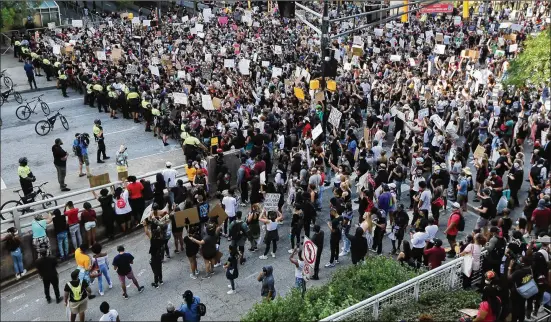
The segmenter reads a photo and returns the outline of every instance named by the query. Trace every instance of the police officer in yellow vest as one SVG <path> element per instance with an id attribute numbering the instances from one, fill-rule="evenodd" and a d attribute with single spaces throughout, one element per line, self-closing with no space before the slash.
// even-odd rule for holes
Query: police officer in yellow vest
<path id="1" fill-rule="evenodd" d="M 111 157 L 106 156 L 106 147 L 104 142 L 104 138 L 103 129 L 101 125 L 101 120 L 97 119 L 95 120 L 94 121 L 93 132 L 95 140 L 98 145 L 97 156 L 97 163 L 103 163 L 105 162 L 100 159 L 100 156 L 103 156 L 103 160 L 107 160 Z"/>
<path id="2" fill-rule="evenodd" d="M 98 110 L 101 114 L 102 111 L 101 110 L 102 106 L 101 97 L 103 90 L 103 86 L 97 81 L 95 81 L 92 87 L 93 91 L 93 94 L 90 106 L 93 107 L 94 107 L 94 101 L 97 100 L 98 106 Z M 107 106 L 103 106 L 105 107 L 105 112 L 107 112 Z"/>
<path id="3" fill-rule="evenodd" d="M 59 75 L 59 70 L 61 66 L 61 62 L 57 61 L 53 64 L 53 74 L 55 75 Z"/>
<path id="4" fill-rule="evenodd" d="M 21 47 L 21 52 L 20 59 L 27 60 L 25 59 L 29 58 L 29 53 L 30 51 L 28 47 L 24 46 Z"/>
<path id="5" fill-rule="evenodd" d="M 68 97 L 67 92 L 67 86 L 68 78 L 66 74 L 64 69 L 60 69 L 58 73 L 59 74 L 58 79 L 59 80 L 63 96 L 64 97 Z"/>
<path id="6" fill-rule="evenodd" d="M 136 123 L 140 123 L 139 117 L 140 107 L 140 103 L 139 98 L 140 96 L 135 88 L 132 91 L 126 95 L 127 101 L 131 111 L 133 115 L 134 121 Z"/>
<path id="7" fill-rule="evenodd" d="M 14 58 L 19 58 L 19 62 L 22 62 L 20 55 L 21 51 L 21 42 L 19 40 L 15 40 L 14 45 Z"/>
<path id="8" fill-rule="evenodd" d="M 108 98 L 108 102 L 111 112 L 110 117 L 114 119 L 118 119 L 118 117 L 116 117 L 116 111 L 118 107 L 118 95 L 116 91 L 113 87 L 112 85 L 108 85 L 107 88 L 108 93 L 107 94 Z"/>
<path id="9" fill-rule="evenodd" d="M 43 76 L 41 73 L 41 60 L 40 56 L 36 53 L 35 52 L 31 52 L 30 55 L 33 65 L 35 68 L 35 76 Z"/>
<path id="10" fill-rule="evenodd" d="M 153 116 L 151 110 L 151 100 L 152 100 L 151 96 L 147 95 L 146 95 L 144 99 L 141 103 L 142 108 L 143 116 L 146 122 L 145 129 L 146 132 L 151 132 L 151 125 L 153 120 Z"/>
<path id="11" fill-rule="evenodd" d="M 130 92 L 129 88 L 125 84 L 120 82 L 120 79 L 119 81 L 119 89 L 117 94 L 119 95 L 118 98 L 118 107 L 122 110 L 123 116 L 126 119 L 131 119 L 129 105 L 126 99 L 126 97 Z"/>
<path id="12" fill-rule="evenodd" d="M 51 64 L 50 61 L 46 58 L 45 57 L 42 61 L 42 65 L 46 75 L 47 81 L 50 81 L 50 79 L 52 76 Z"/>
<path id="13" fill-rule="evenodd" d="M 36 180 L 36 178 L 28 165 L 28 161 L 26 157 L 19 158 L 18 174 L 22 191 L 25 197 L 29 196 L 33 191 L 33 184 Z M 23 203 L 27 203 L 27 199 L 25 198 Z"/>
<path id="14" fill-rule="evenodd" d="M 85 104 L 89 104 L 88 105 L 93 107 L 93 99 L 94 101 L 93 94 L 93 84 L 92 82 L 88 82 L 86 85 L 86 93 L 84 98 L 85 100 Z"/>

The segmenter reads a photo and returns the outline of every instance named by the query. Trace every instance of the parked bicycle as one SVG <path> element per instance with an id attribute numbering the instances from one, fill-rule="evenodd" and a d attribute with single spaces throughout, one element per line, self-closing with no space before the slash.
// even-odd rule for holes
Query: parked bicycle
<path id="1" fill-rule="evenodd" d="M 25 99 L 26 105 L 22 105 L 17 108 L 16 112 L 16 116 L 21 120 L 26 120 L 30 118 L 31 114 L 39 114 L 35 112 L 35 111 L 39 103 L 42 110 L 46 117 L 50 114 L 50 110 L 49 106 L 40 98 L 45 94 L 41 94 L 40 96 L 34 97 L 29 101 Z M 34 102 L 35 100 L 36 102 L 33 108 L 30 107 L 30 103 Z"/>
<path id="2" fill-rule="evenodd" d="M 9 90 L 2 93 L 1 92 L 0 99 L 0 106 L 1 106 L 6 102 L 8 102 L 8 99 L 10 95 L 13 95 L 14 98 L 17 103 L 22 104 L 23 102 L 23 100 L 20 93 L 14 90 L 13 87 L 9 89 Z"/>
<path id="3" fill-rule="evenodd" d="M 4 85 L 9 88 L 13 88 L 13 82 L 11 78 L 6 75 L 6 69 L 3 69 L 0 73 L 0 77 L 4 79 Z"/>
<path id="4" fill-rule="evenodd" d="M 67 119 L 59 112 L 64 108 L 62 107 L 57 111 L 55 115 L 45 120 L 38 121 L 35 126 L 35 130 L 38 135 L 43 136 L 48 134 L 54 127 L 54 125 L 58 117 L 60 118 L 61 123 L 66 130 L 69 130 L 69 125 Z"/>
<path id="5" fill-rule="evenodd" d="M 27 204 L 31 203 L 36 201 L 37 197 L 40 196 L 42 200 L 47 200 L 55 197 L 51 194 L 48 193 L 41 188 L 49 182 L 45 182 L 33 188 L 37 189 L 27 196 L 22 195 L 22 189 L 14 190 L 14 192 L 19 194 L 20 200 L 11 200 L 4 203 L 0 208 L 0 210 L 8 209 Z M 58 205 L 56 200 L 50 200 L 52 201 L 47 201 L 42 204 L 43 209 L 47 209 Z M 20 209 L 16 211 L 21 215 L 32 212 L 32 208 L 29 207 L 27 208 Z M 0 214 L 0 218 L 3 220 L 11 219 L 14 213 L 10 213 Z"/>

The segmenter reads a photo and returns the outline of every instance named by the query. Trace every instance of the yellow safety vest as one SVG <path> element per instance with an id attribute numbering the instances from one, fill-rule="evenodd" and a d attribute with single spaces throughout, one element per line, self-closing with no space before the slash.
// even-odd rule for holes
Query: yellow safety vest
<path id="1" fill-rule="evenodd" d="M 152 115 L 156 116 L 160 116 L 161 114 L 159 109 L 153 108 L 152 109 Z"/>
<path id="2" fill-rule="evenodd" d="M 58 68 L 61 64 L 60 62 L 55 62 L 54 65 L 54 67 Z"/>
<path id="3" fill-rule="evenodd" d="M 96 125 L 94 125 L 93 130 L 93 134 L 96 136 L 98 136 L 102 130 Z"/>
<path id="4" fill-rule="evenodd" d="M 67 78 L 68 77 L 64 74 L 61 74 L 58 78 L 61 80 L 66 80 Z"/>
<path id="5" fill-rule="evenodd" d="M 100 84 L 95 84 L 94 86 L 93 84 L 93 89 L 96 91 L 100 92 L 103 91 L 103 86 L 99 85 Z"/>
<path id="6" fill-rule="evenodd" d="M 34 59 L 39 56 L 35 53 L 33 52 L 32 51 L 30 55 L 32 59 Z"/>
<path id="7" fill-rule="evenodd" d="M 50 65 L 50 61 L 47 59 L 43 59 L 43 64 L 46 65 Z"/>
<path id="8" fill-rule="evenodd" d="M 14 45 L 16 46 L 20 46 L 21 44 L 21 42 L 19 41 L 15 41 Z"/>
<path id="9" fill-rule="evenodd" d="M 139 96 L 140 95 L 136 92 L 131 92 L 127 94 L 127 98 L 128 100 L 133 99 L 137 99 Z"/>
<path id="10" fill-rule="evenodd" d="M 148 105 L 152 104 L 151 103 L 151 102 L 144 100 L 143 99 L 141 104 L 144 109 L 148 109 Z"/>
<path id="11" fill-rule="evenodd" d="M 28 177 L 28 176 L 31 172 L 30 168 L 27 164 L 27 166 L 19 166 L 18 169 L 18 173 L 19 177 L 24 179 Z"/>
<path id="12" fill-rule="evenodd" d="M 117 98 L 118 96 L 116 92 L 117 91 L 111 90 L 108 92 L 108 96 L 111 98 Z"/>

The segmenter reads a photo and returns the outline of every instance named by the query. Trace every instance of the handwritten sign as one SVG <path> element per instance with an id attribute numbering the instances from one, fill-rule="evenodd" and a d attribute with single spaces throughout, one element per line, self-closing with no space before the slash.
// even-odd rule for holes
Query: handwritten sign
<path id="1" fill-rule="evenodd" d="M 316 137 L 320 137 L 319 136 L 323 132 L 321 124 L 318 124 L 312 131 L 312 137 L 314 140 L 318 138 Z"/>
<path id="2" fill-rule="evenodd" d="M 336 128 L 340 127 L 339 126 L 340 120 L 342 116 L 342 112 L 338 111 L 336 108 L 332 108 L 329 117 L 328 122 L 331 124 Z"/>
<path id="3" fill-rule="evenodd" d="M 202 107 L 206 110 L 215 110 L 212 99 L 210 95 L 201 95 L 202 101 Z"/>
<path id="4" fill-rule="evenodd" d="M 187 104 L 188 102 L 188 98 L 186 94 L 184 93 L 173 93 L 173 97 L 175 105 L 176 104 Z"/>
<path id="5" fill-rule="evenodd" d="M 139 75 L 140 74 L 138 70 L 138 66 L 134 65 L 127 65 L 126 71 L 126 75 L 127 74 Z"/>
<path id="6" fill-rule="evenodd" d="M 99 61 L 100 60 L 107 60 L 106 55 L 107 54 L 103 51 L 98 51 L 97 50 L 96 55 Z"/>
<path id="7" fill-rule="evenodd" d="M 281 195 L 278 193 L 268 193 L 265 195 L 264 204 L 264 209 L 268 211 L 277 211 L 278 209 L 278 205 Z"/>
<path id="8" fill-rule="evenodd" d="M 475 159 L 482 159 L 484 157 L 485 151 L 484 147 L 480 145 L 478 145 L 476 149 L 473 154 L 473 155 Z"/>

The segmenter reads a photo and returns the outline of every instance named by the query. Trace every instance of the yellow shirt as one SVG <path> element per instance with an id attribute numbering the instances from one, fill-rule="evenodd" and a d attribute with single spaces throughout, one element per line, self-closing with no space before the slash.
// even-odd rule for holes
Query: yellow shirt
<path id="1" fill-rule="evenodd" d="M 188 178 L 189 182 L 193 182 L 197 172 L 197 170 L 194 166 L 190 167 L 187 165 L 185 165 L 185 168 L 186 174 Z"/>
<path id="2" fill-rule="evenodd" d="M 81 267 L 87 269 L 90 267 L 90 257 L 82 252 L 80 248 L 78 248 L 75 252 L 75 260 L 78 267 Z"/>

